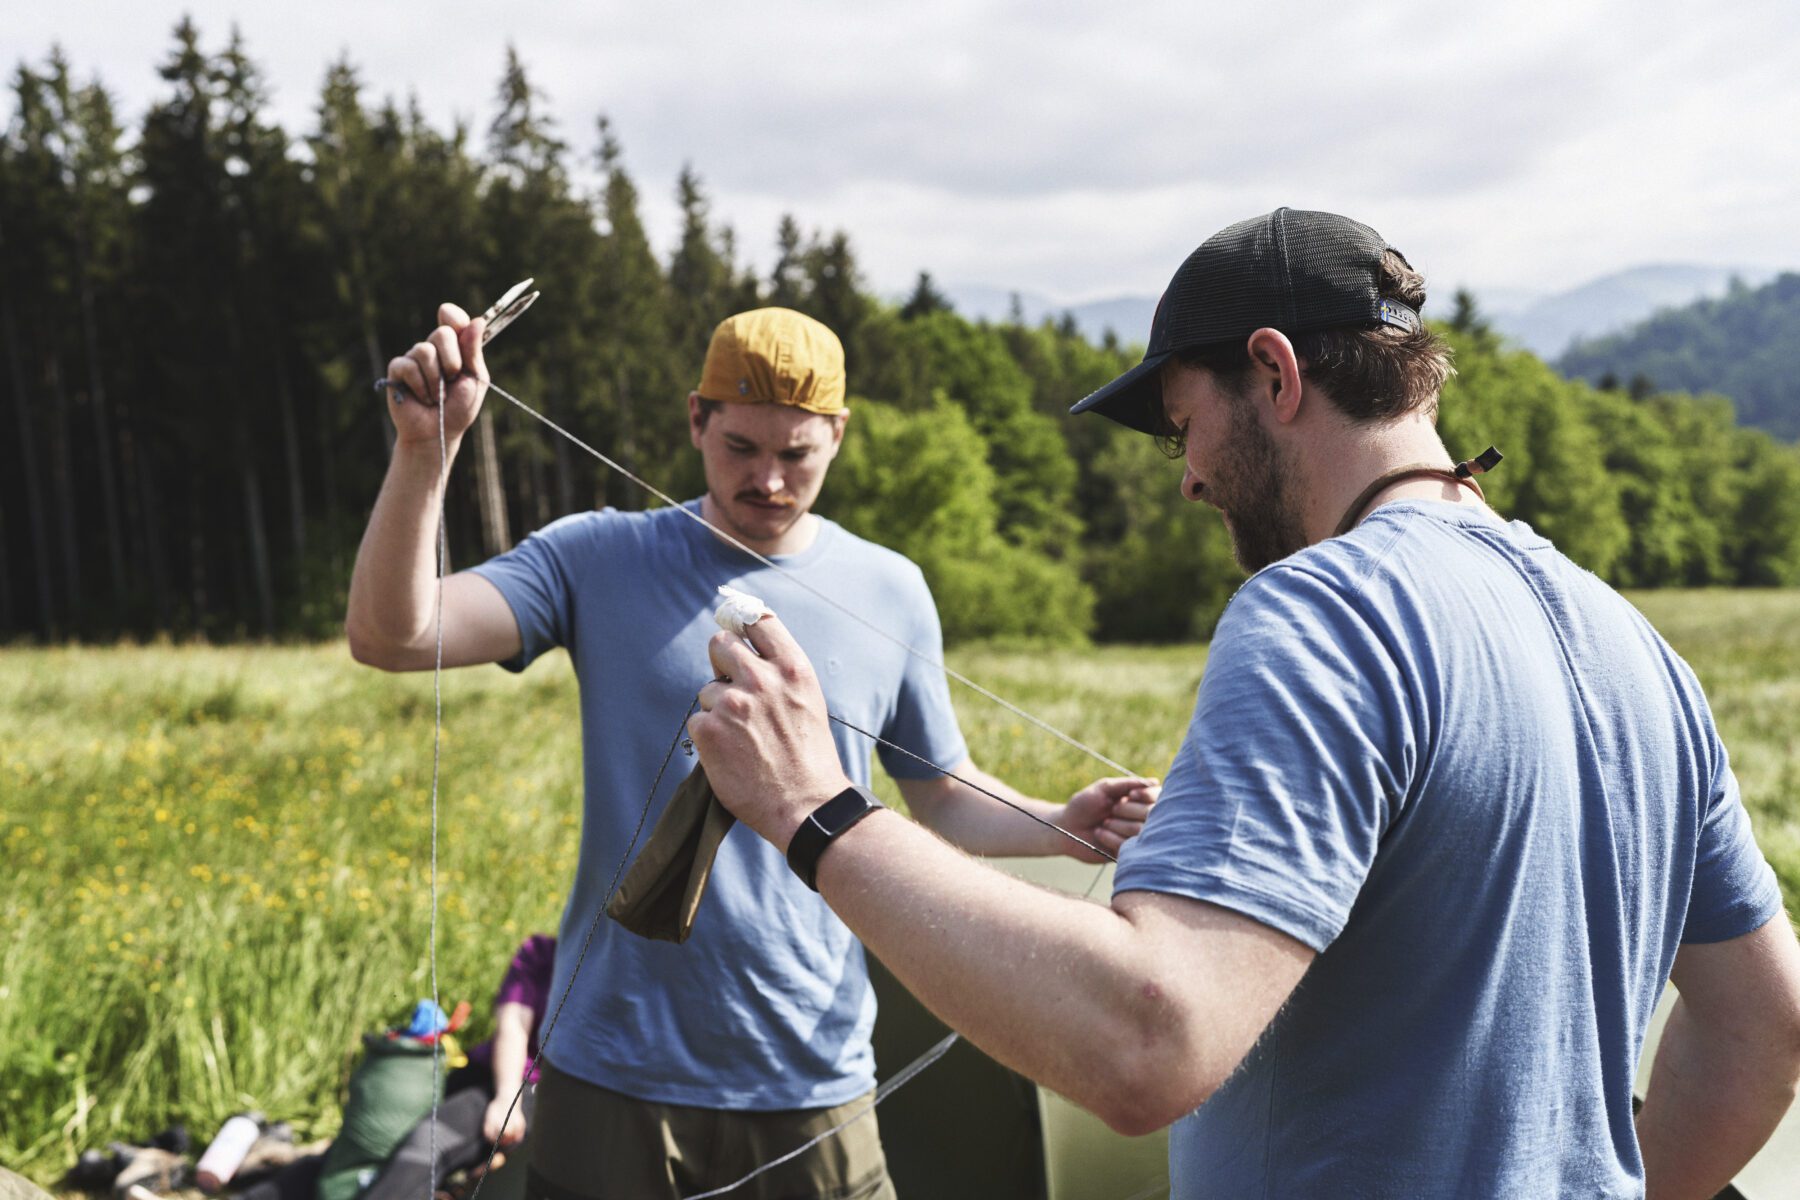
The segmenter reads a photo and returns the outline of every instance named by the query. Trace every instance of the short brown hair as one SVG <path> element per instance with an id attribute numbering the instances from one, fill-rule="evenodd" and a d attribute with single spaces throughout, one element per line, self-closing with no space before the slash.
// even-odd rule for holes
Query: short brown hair
<path id="1" fill-rule="evenodd" d="M 1424 410 L 1434 417 L 1439 392 L 1454 372 L 1449 345 L 1427 326 L 1411 332 L 1385 324 L 1367 328 L 1342 328 L 1303 333 L 1292 338 L 1296 354 L 1302 360 L 1304 377 L 1327 392 L 1335 405 L 1355 422 L 1377 422 Z M 1252 364 L 1245 342 L 1179 351 L 1177 357 L 1184 366 L 1202 368 L 1219 377 L 1223 386 L 1241 385 Z M 1426 301 L 1425 279 L 1396 251 L 1388 249 L 1380 260 L 1380 296 L 1395 299 L 1418 311 Z"/>

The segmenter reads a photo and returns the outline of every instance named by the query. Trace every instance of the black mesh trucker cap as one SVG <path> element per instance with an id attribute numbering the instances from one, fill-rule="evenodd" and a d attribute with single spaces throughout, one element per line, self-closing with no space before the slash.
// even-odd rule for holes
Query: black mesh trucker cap
<path id="1" fill-rule="evenodd" d="M 1143 361 L 1071 407 L 1072 414 L 1093 410 L 1131 428 L 1153 434 L 1163 429 L 1159 368 L 1175 352 L 1244 340 L 1257 329 L 1269 326 L 1290 336 L 1323 329 L 1387 324 L 1414 331 L 1422 326 L 1420 315 L 1405 304 L 1379 295 L 1379 266 L 1387 244 L 1373 228 L 1338 214 L 1280 208 L 1269 214 L 1234 224 L 1205 240 L 1179 267 L 1158 304 Z"/>

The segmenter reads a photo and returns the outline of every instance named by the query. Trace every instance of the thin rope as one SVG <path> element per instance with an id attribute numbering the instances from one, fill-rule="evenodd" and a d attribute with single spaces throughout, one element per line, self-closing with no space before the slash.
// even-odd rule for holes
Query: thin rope
<path id="1" fill-rule="evenodd" d="M 800 1146 L 764 1164 L 730 1184 L 707 1191 L 686 1196 L 681 1200 L 709 1200 L 740 1188 L 761 1175 L 802 1155 L 872 1113 L 878 1105 L 949 1051 L 961 1038 L 953 1031 L 876 1089 L 870 1102 L 839 1123 Z"/>
<path id="2" fill-rule="evenodd" d="M 1117 862 L 1116 857 L 1085 839 L 989 789 L 971 781 L 894 742 L 861 728 L 834 714 L 827 713 L 830 720 L 933 769 L 941 774 L 994 800 L 1113 863 Z"/>
<path id="3" fill-rule="evenodd" d="M 743 543 L 490 380 L 488 387 L 507 401 L 726 542 L 888 642 L 1052 736 L 1124 775 L 1137 773 L 893 635 Z M 593 938 L 644 827 L 658 787 L 694 709 L 698 698 L 688 709 L 651 786 L 633 835 L 589 926 L 565 989 L 544 1029 L 528 1075 L 536 1072 L 584 962 Z M 687 1200 L 707 1200 L 734 1190 L 802 1154 L 871 1113 L 877 1105 L 943 1056 L 960 1037 L 954 1032 L 877 1087 L 871 1103 L 831 1129 L 725 1187 L 683 1198 Z M 1116 858 L 1092 843 L 901 746 L 832 715 L 834 721 L 929 766 L 1074 841 L 1112 863 Z M 434 673 L 442 673 L 442 579 L 446 552 L 443 508 L 445 497 L 440 495 L 439 558 L 438 662 Z M 433 967 L 435 996 L 436 757 L 434 741 L 433 825 Z M 469 1200 L 477 1200 L 499 1148 L 497 1142 L 492 1148 Z M 505 1130 L 527 1087 L 522 1080 L 500 1125 Z M 447 476 L 442 407 L 439 403 L 441 470 Z M 436 1103 L 433 1099 L 433 1172 L 435 1176 L 435 1137 Z M 1089 896 L 1104 874 L 1104 864 L 1088 887 Z"/>
<path id="4" fill-rule="evenodd" d="M 500 1126 L 502 1132 L 508 1127 L 527 1086 L 526 1081 L 534 1078 L 587 955 L 593 938 L 612 899 L 645 825 L 659 787 L 676 749 L 684 742 L 687 722 L 699 703 L 697 695 L 684 714 L 652 783 L 630 840 L 616 867 L 604 898 L 600 902 L 587 929 L 574 966 L 563 991 L 540 1036 L 538 1050 L 509 1104 Z M 469 1198 L 475 1200 L 491 1170 L 499 1146 L 497 1141 L 490 1149 L 482 1174 Z"/>
<path id="5" fill-rule="evenodd" d="M 1137 774 L 1116 761 L 977 683 L 876 625 L 861 615 L 711 523 L 650 483 L 490 381 L 490 389 L 530 416 L 552 429 L 606 465 L 712 532 L 722 540 L 786 577 L 796 585 L 885 640 L 1033 725 L 1123 775 Z"/>
<path id="6" fill-rule="evenodd" d="M 448 557 L 446 514 L 448 482 L 448 465 L 444 386 L 440 378 L 437 417 L 440 455 L 439 498 L 436 539 L 436 580 L 434 614 L 435 651 L 433 675 L 434 719 L 430 819 L 430 926 L 429 939 L 430 987 L 435 1013 L 442 1013 L 438 977 L 438 880 L 439 790 L 441 764 L 443 643 L 443 586 Z M 429 1139 L 428 1200 L 435 1196 L 438 1164 L 437 1137 L 442 1076 L 442 1042 L 445 1030 L 432 1043 L 433 1081 Z"/>

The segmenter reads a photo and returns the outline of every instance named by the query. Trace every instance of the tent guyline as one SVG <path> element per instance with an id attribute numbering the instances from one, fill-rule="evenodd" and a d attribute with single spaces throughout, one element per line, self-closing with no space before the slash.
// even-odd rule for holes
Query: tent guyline
<path id="1" fill-rule="evenodd" d="M 1135 772 L 881 628 L 732 536 L 490 380 L 489 389 L 647 492 L 876 635 L 1036 727 L 1122 775 Z M 430 974 L 433 1003 L 439 1003 L 437 971 L 437 870 L 442 723 L 443 581 L 448 558 L 446 515 L 448 488 L 448 452 L 444 408 L 444 381 L 440 380 L 437 408 L 440 462 L 436 555 L 433 760 L 431 785 Z M 658 788 L 677 747 L 683 745 L 686 723 L 699 698 L 687 710 L 652 783 L 631 838 L 613 874 L 606 896 L 588 927 L 570 977 L 546 1025 L 531 1067 L 540 1063 L 602 919 L 640 837 Z M 729 1193 L 816 1146 L 874 1111 L 877 1106 L 945 1054 L 961 1037 L 953 1031 L 879 1086 L 871 1102 L 835 1127 L 727 1185 L 683 1200 L 706 1200 Z M 1116 858 L 1092 843 L 899 745 L 832 715 L 831 720 L 911 758 L 991 798 L 1113 863 Z M 482 339 L 484 345 L 538 298 L 536 291 L 520 299 L 532 281 L 527 280 L 511 289 L 483 315 L 490 323 Z M 427 1200 L 436 1190 L 436 1134 L 438 1106 L 435 1094 L 431 1116 L 431 1167 Z M 499 1150 L 498 1142 L 491 1149 L 469 1200 L 477 1200 Z M 404 386 L 384 378 L 375 382 L 375 389 L 415 399 Z M 506 1128 L 523 1096 L 526 1084 L 521 1080 L 500 1127 Z M 1103 865 L 1087 891 L 1090 896 L 1105 869 Z"/>

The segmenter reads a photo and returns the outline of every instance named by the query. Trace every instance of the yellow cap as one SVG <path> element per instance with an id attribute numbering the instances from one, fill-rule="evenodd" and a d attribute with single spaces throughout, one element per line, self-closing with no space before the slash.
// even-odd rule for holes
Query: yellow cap
<path id="1" fill-rule="evenodd" d="M 697 393 L 706 400 L 735 403 L 778 403 L 821 414 L 835 414 L 845 409 L 846 381 L 843 350 L 839 338 L 821 322 L 787 308 L 768 307 L 734 315 L 721 322 L 712 336 Z"/>

